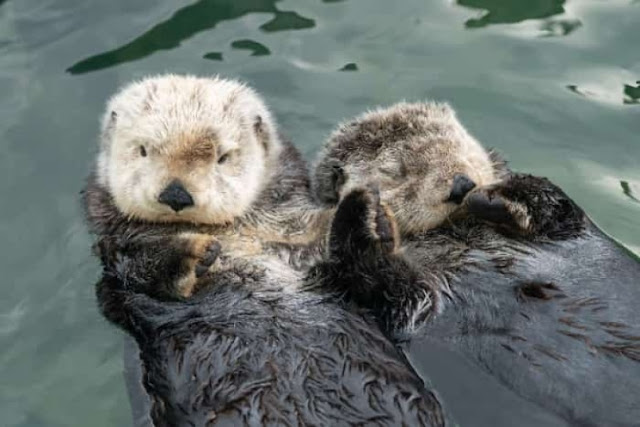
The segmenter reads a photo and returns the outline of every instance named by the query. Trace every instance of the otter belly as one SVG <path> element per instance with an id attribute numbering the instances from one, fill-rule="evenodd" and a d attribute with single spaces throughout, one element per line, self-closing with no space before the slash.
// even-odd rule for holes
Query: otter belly
<path id="1" fill-rule="evenodd" d="M 148 300 L 137 303 L 140 313 L 153 313 L 145 319 L 147 331 L 135 338 L 140 347 L 145 389 L 151 397 L 153 418 L 156 425 L 206 425 L 210 422 L 226 425 L 279 425 L 284 424 L 339 425 L 365 424 L 398 425 L 403 422 L 412 425 L 444 425 L 445 420 L 438 400 L 415 373 L 395 346 L 376 328 L 362 318 L 312 294 L 216 289 L 199 301 L 181 305 Z"/>
<path id="2" fill-rule="evenodd" d="M 593 226 L 578 239 L 524 247 L 512 264 L 496 268 L 474 268 L 456 276 L 451 282 L 454 296 L 445 303 L 444 312 L 424 329 L 425 341 L 416 340 L 408 351 L 424 375 L 431 375 L 429 363 L 420 363 L 451 351 L 464 361 L 477 366 L 511 391 L 546 410 L 550 410 L 572 424 L 589 425 L 637 425 L 640 419 L 640 284 L 640 263 Z M 454 369 L 453 364 L 442 364 L 441 369 Z M 461 382 L 468 380 L 457 375 Z"/>

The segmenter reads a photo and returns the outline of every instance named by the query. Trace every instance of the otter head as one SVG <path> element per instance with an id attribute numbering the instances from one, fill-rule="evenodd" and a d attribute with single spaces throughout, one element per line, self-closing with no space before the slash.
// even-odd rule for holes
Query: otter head
<path id="1" fill-rule="evenodd" d="M 101 146 L 97 167 L 98 182 L 109 191 L 118 209 L 130 217 L 144 220 L 167 222 L 179 221 L 210 224 L 229 222 L 247 211 L 270 177 L 281 146 L 271 115 L 263 102 L 255 92 L 238 82 L 216 78 L 215 79 L 169 75 L 150 78 L 128 85 L 109 101 L 102 125 Z"/>
<path id="2" fill-rule="evenodd" d="M 381 201 L 391 208 L 403 233 L 410 234 L 430 229 L 440 224 L 450 215 L 458 210 L 466 196 L 473 188 L 487 185 L 496 181 L 498 177 L 491 156 L 465 129 L 457 119 L 453 110 L 445 104 L 429 103 L 401 103 L 388 108 L 370 112 L 340 126 L 330 137 L 316 167 L 314 181 L 316 195 L 323 203 L 334 204 L 352 188 L 374 184 L 379 186 Z"/>

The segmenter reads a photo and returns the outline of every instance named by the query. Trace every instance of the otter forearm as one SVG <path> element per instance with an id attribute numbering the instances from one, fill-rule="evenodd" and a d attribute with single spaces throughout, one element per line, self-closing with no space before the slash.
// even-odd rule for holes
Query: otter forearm
<path id="1" fill-rule="evenodd" d="M 373 189 L 369 191 L 356 190 L 346 196 L 339 206 L 332 225 L 329 241 L 329 258 L 319 263 L 311 270 L 310 278 L 324 288 L 339 296 L 347 303 L 371 313 L 387 333 L 394 335 L 398 332 L 412 330 L 428 320 L 435 313 L 437 297 L 434 287 L 427 276 L 421 274 L 398 250 L 398 236 L 393 216 L 381 205 L 377 191 Z"/>
<path id="2" fill-rule="evenodd" d="M 414 332 L 430 320 L 437 311 L 438 297 L 435 284 L 418 273 L 400 257 L 375 258 L 359 255 L 355 257 L 345 257 L 319 263 L 312 269 L 311 277 L 326 289 L 338 295 L 347 304 L 363 309 L 374 317 L 386 333 L 392 337 Z"/>
<path id="3" fill-rule="evenodd" d="M 500 228 L 522 236 L 531 240 L 543 239 L 562 240 L 573 236 L 580 232 L 585 226 L 585 214 L 562 190 L 545 178 L 519 173 L 512 173 L 502 181 L 473 191 L 466 200 L 466 206 L 469 213 L 478 218 L 496 225 Z"/>
<path id="4" fill-rule="evenodd" d="M 178 289 L 181 278 L 189 274 L 189 242 L 176 236 L 146 236 L 127 239 L 104 238 L 99 241 L 97 247 L 104 266 L 117 266 L 119 280 L 134 285 L 139 292 L 161 297 L 175 297 L 180 294 Z"/>

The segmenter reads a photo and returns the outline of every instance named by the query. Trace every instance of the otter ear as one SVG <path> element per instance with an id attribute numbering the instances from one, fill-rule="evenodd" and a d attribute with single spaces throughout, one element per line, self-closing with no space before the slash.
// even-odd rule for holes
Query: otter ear
<path id="1" fill-rule="evenodd" d="M 268 152 L 270 147 L 270 138 L 268 130 L 261 116 L 259 115 L 255 115 L 253 123 L 253 129 L 256 135 L 266 151 Z"/>
<path id="2" fill-rule="evenodd" d="M 112 110 L 108 115 L 104 124 L 102 135 L 103 140 L 108 140 L 115 127 L 117 120 L 118 115 L 116 111 Z"/>
<path id="3" fill-rule="evenodd" d="M 316 181 L 315 190 L 317 198 L 322 202 L 327 204 L 334 205 L 338 203 L 340 198 L 340 192 L 347 180 L 347 174 L 343 166 L 339 161 L 333 160 L 320 165 L 316 171 Z"/>

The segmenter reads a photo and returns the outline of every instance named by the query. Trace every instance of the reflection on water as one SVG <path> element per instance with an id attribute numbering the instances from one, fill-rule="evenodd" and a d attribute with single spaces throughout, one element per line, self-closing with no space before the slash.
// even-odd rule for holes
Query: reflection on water
<path id="1" fill-rule="evenodd" d="M 303 29 L 315 27 L 315 21 L 301 16 L 294 12 L 277 12 L 273 20 L 269 21 L 259 28 L 268 32 Z"/>
<path id="2" fill-rule="evenodd" d="M 6 201 L 0 209 L 0 270 L 4 278 L 0 310 L 0 427 L 79 426 L 109 427 L 130 425 L 130 412 L 122 375 L 122 334 L 102 319 L 96 307 L 93 287 L 100 269 L 90 254 L 90 244 L 77 196 L 97 149 L 98 120 L 106 99 L 118 86 L 143 75 L 166 72 L 206 75 L 213 73 L 243 79 L 265 96 L 284 133 L 311 159 L 337 123 L 369 109 L 401 100 L 436 99 L 450 101 L 474 136 L 506 155 L 514 169 L 546 176 L 561 185 L 603 229 L 640 254 L 640 172 L 638 168 L 640 124 L 640 63 L 638 59 L 640 1 L 624 0 L 521 1 L 423 0 L 279 0 L 0 0 L 0 200 Z M 548 425 L 529 403 L 460 358 L 433 353 L 422 361 L 426 380 L 432 376 L 446 406 L 458 414 L 460 425 L 487 425 L 499 427 Z M 471 16 L 482 29 L 462 25 Z M 542 40 L 531 35 L 567 36 Z"/>
<path id="3" fill-rule="evenodd" d="M 576 85 L 567 85 L 566 88 L 570 90 L 572 92 L 581 96 L 583 96 L 587 97 L 593 95 L 593 93 L 580 88 Z"/>
<path id="4" fill-rule="evenodd" d="M 565 0 L 457 0 L 459 5 L 475 9 L 482 9 L 486 11 L 480 18 L 469 19 L 465 24 L 466 27 L 472 28 L 483 27 L 493 24 L 499 24 L 516 23 L 531 19 L 541 19 L 564 13 L 564 8 Z"/>
<path id="5" fill-rule="evenodd" d="M 231 43 L 231 47 L 235 49 L 244 49 L 252 51 L 251 56 L 261 56 L 268 55 L 272 52 L 265 46 L 259 43 L 252 40 L 246 39 L 238 40 Z"/>
<path id="6" fill-rule="evenodd" d="M 640 104 L 640 81 L 637 81 L 635 86 L 624 84 L 624 104 Z"/>
<path id="7" fill-rule="evenodd" d="M 213 60 L 217 61 L 221 61 L 223 60 L 223 56 L 221 52 L 210 52 L 203 55 L 204 60 L 205 59 Z"/>
<path id="8" fill-rule="evenodd" d="M 620 184 L 624 194 L 632 200 L 633 200 L 640 203 L 640 199 L 637 198 L 632 190 L 631 186 L 630 186 L 629 182 L 625 181 L 621 181 Z"/>
<path id="9" fill-rule="evenodd" d="M 114 66 L 123 63 L 138 60 L 158 51 L 172 49 L 178 47 L 181 42 L 200 32 L 214 28 L 219 22 L 236 19 L 251 13 L 275 13 L 274 19 L 259 27 L 263 30 L 269 32 L 309 28 L 315 25 L 314 21 L 303 17 L 294 12 L 284 12 L 277 9 L 275 5 L 279 0 L 201 0 L 196 3 L 179 9 L 171 18 L 158 24 L 148 31 L 127 44 L 116 49 L 89 57 L 68 68 L 67 72 L 74 74 L 81 74 Z"/>
<path id="10" fill-rule="evenodd" d="M 615 94 L 604 92 L 605 88 L 587 88 L 576 85 L 568 85 L 565 87 L 572 92 L 581 96 L 597 100 L 604 102 L 619 103 L 626 105 L 640 105 L 640 80 L 635 85 L 623 84 L 622 95 L 619 91 Z"/>
<path id="11" fill-rule="evenodd" d="M 567 19 L 565 20 L 547 20 L 542 24 L 541 29 L 544 32 L 543 36 L 547 37 L 558 36 L 565 36 L 571 33 L 582 26 L 581 21 L 576 19 Z"/>
<path id="12" fill-rule="evenodd" d="M 358 67 L 356 63 L 348 63 L 338 70 L 341 71 L 357 71 L 358 69 Z"/>

